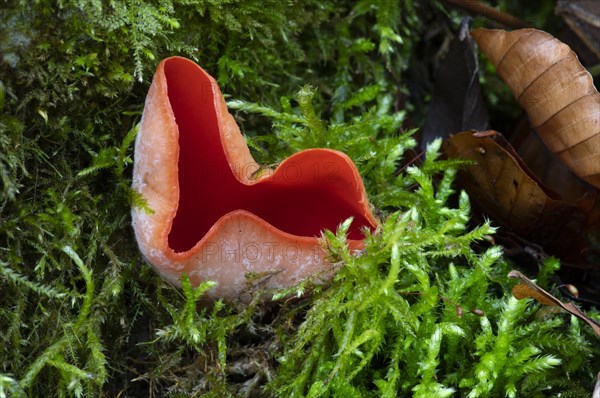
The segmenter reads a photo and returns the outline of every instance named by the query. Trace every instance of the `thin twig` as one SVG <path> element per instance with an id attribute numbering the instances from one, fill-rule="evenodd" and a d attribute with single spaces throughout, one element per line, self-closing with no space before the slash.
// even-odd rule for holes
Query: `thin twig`
<path id="1" fill-rule="evenodd" d="M 489 5 L 476 0 L 446 0 L 446 2 L 457 6 L 477 14 L 494 20 L 508 27 L 519 28 L 530 28 L 534 26 L 510 14 L 500 11 Z"/>

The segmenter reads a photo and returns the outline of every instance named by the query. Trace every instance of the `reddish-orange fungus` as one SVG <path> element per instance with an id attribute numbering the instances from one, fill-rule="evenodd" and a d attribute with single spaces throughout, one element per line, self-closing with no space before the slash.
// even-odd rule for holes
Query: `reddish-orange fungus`
<path id="1" fill-rule="evenodd" d="M 133 187 L 147 201 L 150 211 L 139 208 L 132 209 L 133 225 L 141 252 L 163 277 L 177 284 L 184 271 L 195 285 L 209 279 L 218 283 L 210 295 L 230 298 L 238 296 L 248 288 L 246 274 L 265 274 L 260 286 L 271 288 L 287 287 L 317 273 L 330 277 L 331 267 L 317 240 L 323 229 L 333 230 L 348 217 L 354 218 L 349 235 L 350 248 L 361 248 L 364 228 L 375 229 L 376 222 L 369 209 L 364 186 L 354 165 L 344 153 L 326 149 L 313 149 L 300 152 L 288 158 L 274 170 L 262 170 L 252 157 L 235 121 L 228 112 L 218 86 L 212 77 L 190 60 L 172 56 L 159 64 L 147 97 L 142 120 L 136 142 Z"/>

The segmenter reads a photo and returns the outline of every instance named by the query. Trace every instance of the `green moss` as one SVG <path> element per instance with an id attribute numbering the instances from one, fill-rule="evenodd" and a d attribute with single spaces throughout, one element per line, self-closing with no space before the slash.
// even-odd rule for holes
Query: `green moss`
<path id="1" fill-rule="evenodd" d="M 510 266 L 497 249 L 486 244 L 491 225 L 469 226 L 469 201 L 464 193 L 455 192 L 453 180 L 458 163 L 438 160 L 439 141 L 429 147 L 424 165 L 399 172 L 398 164 L 415 156 L 407 153 L 415 144 L 411 131 L 404 131 L 408 109 L 397 109 L 398 98 L 406 93 L 404 75 L 423 29 L 423 16 L 442 7 L 438 4 L 370 0 L 281 2 L 277 1 L 39 1 L 9 1 L 0 10 L 0 381 L 0 396 L 278 396 L 441 396 L 455 391 L 455 395 L 500 395 L 516 391 L 534 394 L 585 396 L 593 384 L 592 358 L 600 354 L 597 341 L 585 325 L 562 314 L 545 315 L 538 305 L 511 300 L 506 275 Z M 164 283 L 140 257 L 130 225 L 130 205 L 144 205 L 130 188 L 133 141 L 151 75 L 159 59 L 174 54 L 192 57 L 217 78 L 256 155 L 263 163 L 276 163 L 295 151 L 318 146 L 344 150 L 356 162 L 375 208 L 384 221 L 380 230 L 367 239 L 365 253 L 355 258 L 345 250 L 344 223 L 336 233 L 325 232 L 324 243 L 341 268 L 331 286 L 313 286 L 310 281 L 276 295 L 275 305 L 259 304 L 258 296 L 249 306 L 201 302 L 207 283 L 193 290 L 184 278 L 182 291 Z M 549 263 L 538 278 L 546 285 L 557 266 Z M 470 313 L 471 308 L 484 311 L 483 317 Z"/>

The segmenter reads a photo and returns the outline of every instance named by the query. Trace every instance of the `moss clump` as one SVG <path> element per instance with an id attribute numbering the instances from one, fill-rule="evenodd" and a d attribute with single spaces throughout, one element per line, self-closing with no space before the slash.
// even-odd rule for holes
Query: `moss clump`
<path id="1" fill-rule="evenodd" d="M 410 132 L 399 132 L 406 124 L 406 109 L 396 104 L 407 93 L 403 75 L 423 28 L 422 17 L 441 5 L 377 0 L 285 2 L 275 1 L 135 1 L 7 2 L 0 13 L 0 396 L 281 396 L 393 396 L 399 394 L 438 396 L 455 391 L 457 395 L 495 395 L 520 391 L 577 396 L 589 394 L 593 381 L 591 359 L 600 355 L 597 340 L 575 320 L 560 314 L 540 318 L 540 306 L 511 300 L 506 274 L 510 266 L 484 238 L 493 231 L 490 226 L 468 227 L 469 205 L 463 193 L 454 204 L 452 183 L 456 164 L 437 160 L 437 143 L 431 146 L 423 166 L 397 170 L 415 144 Z M 160 58 L 175 54 L 190 56 L 216 76 L 242 123 L 258 159 L 271 163 L 304 148 L 322 146 L 344 150 L 356 161 L 372 200 L 384 220 L 381 230 L 367 239 L 366 253 L 354 258 L 343 248 L 345 223 L 336 234 L 326 233 L 326 246 L 341 268 L 331 287 L 313 287 L 309 282 L 281 294 L 274 306 L 200 303 L 207 284 L 194 289 L 184 282 L 182 292 L 166 284 L 140 259 L 130 225 L 129 208 L 139 198 L 129 190 L 133 139 L 152 71 Z M 305 289 L 312 293 L 295 300 L 281 298 Z M 483 317 L 468 312 L 471 308 L 484 311 Z M 465 310 L 460 318 L 454 303 Z"/>

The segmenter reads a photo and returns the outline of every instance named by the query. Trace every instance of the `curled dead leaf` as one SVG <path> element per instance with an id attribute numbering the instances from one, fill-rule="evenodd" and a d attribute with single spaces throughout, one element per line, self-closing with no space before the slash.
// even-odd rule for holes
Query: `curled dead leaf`
<path id="1" fill-rule="evenodd" d="M 460 30 L 450 42 L 448 50 L 435 72 L 435 83 L 433 95 L 422 131 L 422 146 L 438 137 L 446 138 L 455 132 L 467 130 L 485 130 L 489 128 L 489 118 L 486 106 L 479 82 L 479 68 L 472 38 L 469 33 L 469 26 L 470 18 L 465 18 L 461 23 Z"/>
<path id="2" fill-rule="evenodd" d="M 528 126 L 522 131 L 515 131 L 511 136 L 511 144 L 524 162 L 535 176 L 547 187 L 560 195 L 563 200 L 570 203 L 577 201 L 585 195 L 595 191 L 590 185 L 571 172 L 545 145 L 534 131 Z M 520 133 L 522 137 L 515 137 L 515 133 Z"/>
<path id="3" fill-rule="evenodd" d="M 593 330 L 596 335 L 600 337 L 600 324 L 596 321 L 588 316 L 576 306 L 572 303 L 564 303 L 537 285 L 520 272 L 513 269 L 508 275 L 508 277 L 519 279 L 520 283 L 514 286 L 512 290 L 513 296 L 519 300 L 526 298 L 532 298 L 544 305 L 557 306 L 586 322 Z"/>
<path id="4" fill-rule="evenodd" d="M 475 161 L 474 163 L 462 169 L 459 174 L 460 183 L 481 207 L 498 222 L 525 238 L 550 248 L 549 251 L 564 258 L 576 258 L 590 247 L 582 232 L 594 231 L 599 229 L 598 215 L 594 209 L 597 205 L 585 200 L 574 203 L 568 203 L 562 200 L 560 196 L 543 185 L 521 160 L 518 154 L 501 134 L 494 131 L 477 132 L 467 131 L 453 135 L 445 143 L 444 150 L 449 157 Z M 580 239 L 571 239 L 575 236 L 584 236 Z"/>
<path id="5" fill-rule="evenodd" d="M 565 44 L 545 32 L 533 29 L 522 29 L 509 32 L 503 30 L 475 29 L 471 33 L 483 53 L 488 56 L 496 67 L 498 75 L 507 83 L 519 103 L 526 111 L 532 124 L 546 145 L 577 175 L 595 186 L 600 188 L 600 95 L 594 86 L 591 76 L 580 63 L 575 53 Z"/>

